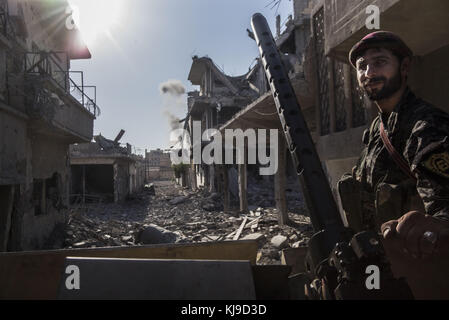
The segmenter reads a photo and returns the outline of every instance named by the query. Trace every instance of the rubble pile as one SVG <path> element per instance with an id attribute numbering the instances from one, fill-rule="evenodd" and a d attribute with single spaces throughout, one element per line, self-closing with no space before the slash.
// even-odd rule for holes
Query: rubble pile
<path id="1" fill-rule="evenodd" d="M 271 176 L 260 177 L 255 178 L 254 176 L 248 175 L 248 186 L 247 191 L 248 203 L 256 206 L 265 208 L 270 207 L 275 207 L 274 188 L 274 178 Z M 301 213 L 305 212 L 304 200 L 299 192 L 300 188 L 297 176 L 289 176 L 287 179 L 286 198 L 290 211 L 296 213 Z"/>
<path id="2" fill-rule="evenodd" d="M 309 218 L 299 212 L 289 213 L 291 224 L 287 226 L 278 226 L 277 215 L 277 210 L 271 206 L 263 207 L 252 204 L 254 199 L 249 200 L 249 213 L 243 214 L 223 213 L 222 196 L 217 193 L 210 194 L 202 189 L 195 192 L 181 188 L 172 182 L 157 182 L 155 186 L 155 195 L 150 192 L 143 192 L 126 203 L 122 204 L 90 204 L 73 209 L 66 231 L 64 244 L 64 248 L 75 248 L 141 245 L 167 243 L 186 243 L 256 239 L 259 244 L 258 264 L 280 264 L 280 250 L 289 247 L 305 246 L 313 232 L 311 227 Z M 266 196 L 259 190 L 264 198 L 259 204 L 265 204 L 271 200 L 268 192 Z"/>

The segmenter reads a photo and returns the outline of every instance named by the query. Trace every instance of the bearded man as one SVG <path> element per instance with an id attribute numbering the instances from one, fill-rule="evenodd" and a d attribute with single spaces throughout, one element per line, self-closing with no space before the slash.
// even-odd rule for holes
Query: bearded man
<path id="1" fill-rule="evenodd" d="M 348 225 L 357 231 L 369 229 L 381 231 L 387 243 L 394 240 L 401 245 L 401 251 L 415 259 L 426 259 L 444 252 L 447 256 L 449 249 L 449 115 L 414 95 L 407 84 L 413 54 L 409 47 L 396 35 L 390 32 L 380 31 L 368 35 L 352 47 L 349 56 L 350 64 L 356 69 L 359 85 L 378 109 L 379 113 L 363 136 L 363 150 L 357 165 L 351 175 L 345 175 L 339 183 L 339 190 Z"/>

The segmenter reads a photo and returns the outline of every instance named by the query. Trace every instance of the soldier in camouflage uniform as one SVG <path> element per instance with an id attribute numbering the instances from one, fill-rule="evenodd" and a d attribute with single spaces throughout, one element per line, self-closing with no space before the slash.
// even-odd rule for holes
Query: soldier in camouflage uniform
<path id="1" fill-rule="evenodd" d="M 374 229 L 383 233 L 386 239 L 398 238 L 402 240 L 404 252 L 416 258 L 426 258 L 449 248 L 448 232 L 449 220 L 449 115 L 414 95 L 407 85 L 407 79 L 413 54 L 406 44 L 396 35 L 390 32 L 380 31 L 367 35 L 351 49 L 349 60 L 356 70 L 360 86 L 379 109 L 379 113 L 363 136 L 363 150 L 357 166 L 353 170 L 352 175 L 345 175 L 339 183 L 339 189 L 343 207 L 349 225 L 355 230 Z"/>

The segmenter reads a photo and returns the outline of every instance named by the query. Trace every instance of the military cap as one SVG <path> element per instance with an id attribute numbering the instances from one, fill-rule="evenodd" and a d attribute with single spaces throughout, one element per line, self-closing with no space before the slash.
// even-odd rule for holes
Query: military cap
<path id="1" fill-rule="evenodd" d="M 400 37 L 393 33 L 388 31 L 377 31 L 367 35 L 354 45 L 350 51 L 349 56 L 349 60 L 353 67 L 356 68 L 356 62 L 359 57 L 364 54 L 365 51 L 372 48 L 385 48 L 391 50 L 395 54 L 402 58 L 408 57 L 412 57 L 413 53 L 411 49 L 406 45 Z"/>

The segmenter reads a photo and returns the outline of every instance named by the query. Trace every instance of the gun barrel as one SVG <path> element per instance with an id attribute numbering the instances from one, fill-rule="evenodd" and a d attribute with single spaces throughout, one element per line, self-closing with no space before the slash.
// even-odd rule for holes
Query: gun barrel
<path id="1" fill-rule="evenodd" d="M 316 232 L 324 229 L 333 234 L 330 238 L 338 239 L 340 233 L 344 228 L 340 215 L 329 184 L 322 167 L 307 125 L 286 71 L 282 63 L 280 55 L 265 17 L 259 13 L 255 13 L 252 18 L 251 23 L 264 67 L 271 89 L 290 153 L 301 183 L 313 226 Z"/>

